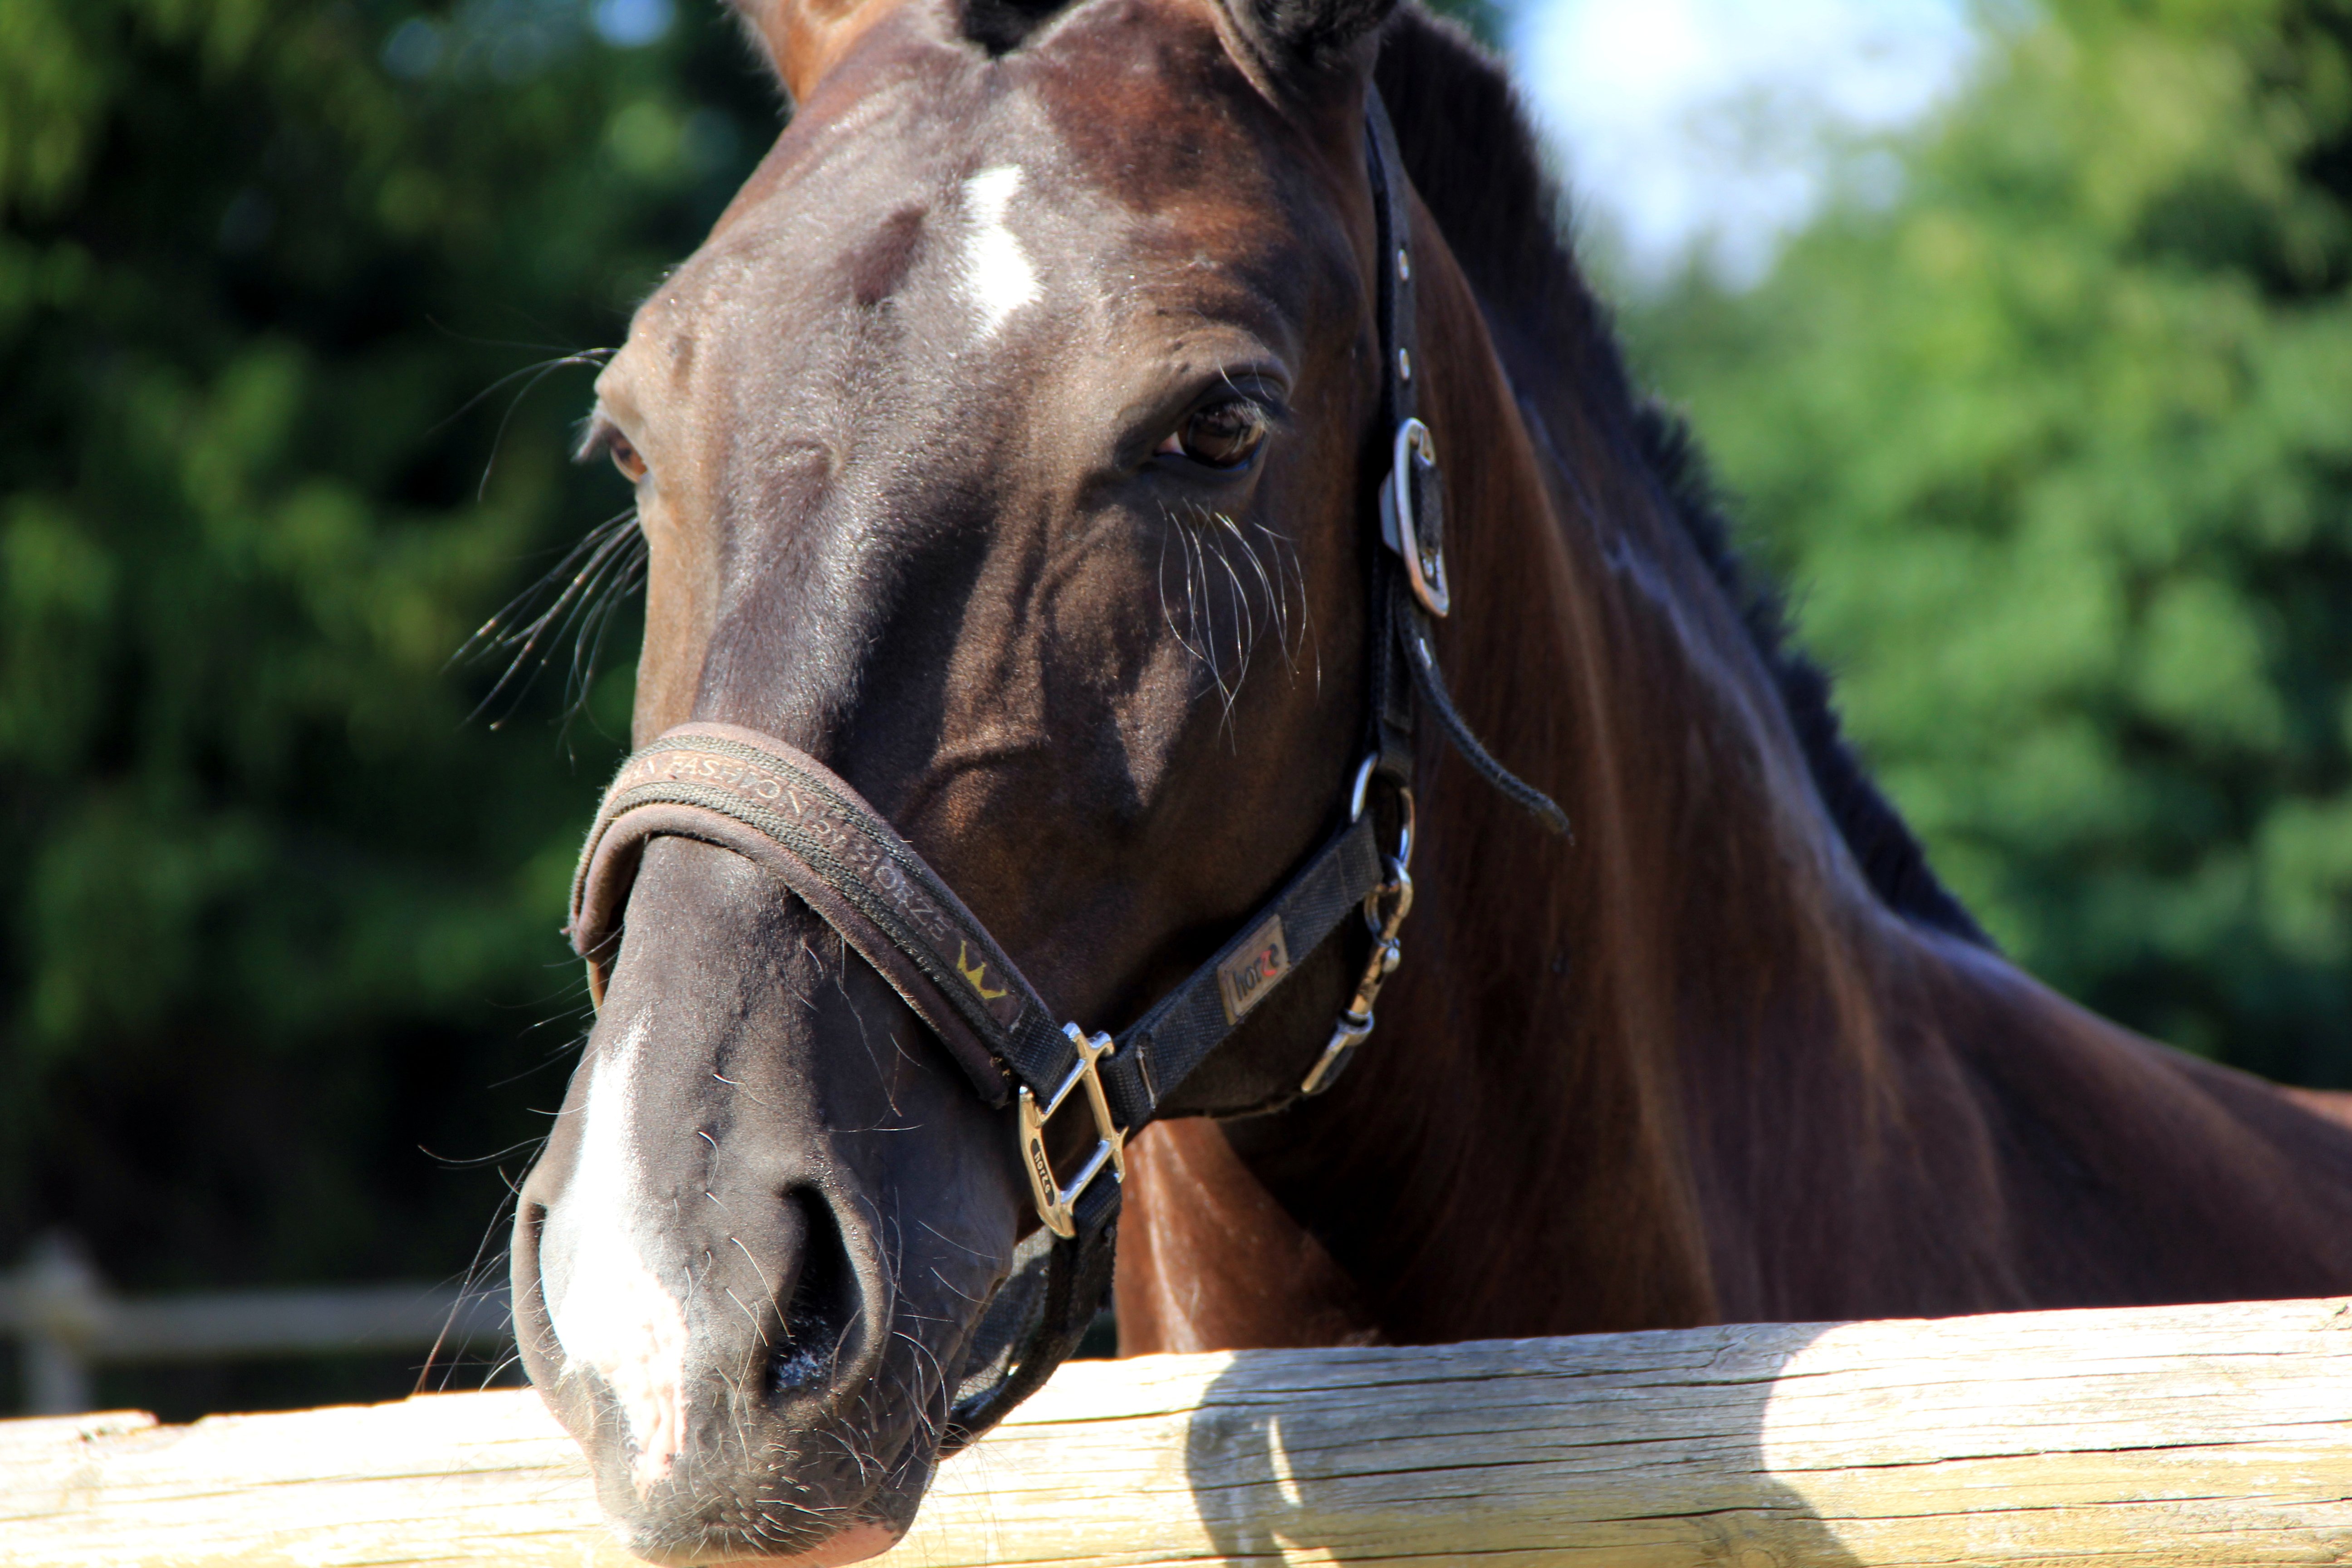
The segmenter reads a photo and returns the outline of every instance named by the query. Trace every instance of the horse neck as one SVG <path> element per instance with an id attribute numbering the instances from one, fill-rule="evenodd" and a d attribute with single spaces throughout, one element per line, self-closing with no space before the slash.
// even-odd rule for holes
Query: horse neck
<path id="1" fill-rule="evenodd" d="M 1719 1102 L 1761 1090 L 1802 1051 L 1844 1082 L 1830 1098 L 1863 1102 L 1872 1096 L 1873 973 L 1890 930 L 1818 800 L 1778 686 L 1638 451 L 1622 377 L 1528 358 L 1507 379 L 1466 282 L 1449 267 L 1429 268 L 1422 306 L 1427 408 L 1447 472 L 1455 607 L 1437 637 L 1460 708 L 1502 761 L 1555 796 L 1576 823 L 1573 843 L 1553 839 L 1424 733 L 1417 907 L 1406 928 L 1406 957 L 1357 1074 L 1272 1133 L 1239 1130 L 1235 1146 L 1363 1288 L 1371 1316 L 1392 1336 L 1449 1338 L 1706 1321 L 1721 1312 L 1702 1208 L 1719 1169 Z M 1554 1219 L 1528 1226 L 1529 1205 Z"/>

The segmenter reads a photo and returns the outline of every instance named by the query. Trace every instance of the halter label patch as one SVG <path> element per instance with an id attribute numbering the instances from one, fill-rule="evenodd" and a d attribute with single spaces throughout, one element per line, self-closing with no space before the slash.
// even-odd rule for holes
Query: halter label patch
<path id="1" fill-rule="evenodd" d="M 1268 994 L 1291 967 L 1282 923 L 1279 914 L 1271 917 L 1247 937 L 1242 949 L 1218 967 L 1218 980 L 1227 1024 L 1238 1024 L 1243 1016 Z"/>

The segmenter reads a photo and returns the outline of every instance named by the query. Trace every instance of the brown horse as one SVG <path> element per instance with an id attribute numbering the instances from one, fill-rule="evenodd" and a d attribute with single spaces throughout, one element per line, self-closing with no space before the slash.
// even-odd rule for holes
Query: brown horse
<path id="1" fill-rule="evenodd" d="M 831 770 L 936 871 L 1062 1017 L 1124 1026 L 1215 952 L 1345 816 L 1372 682 L 1365 520 L 1388 455 L 1384 222 L 1364 142 L 1375 79 L 1417 195 L 1399 215 L 1420 300 L 1412 384 L 1447 476 L 1453 610 L 1433 637 L 1470 726 L 1575 820 L 1574 840 L 1546 835 L 1426 728 L 1415 758 L 1418 898 L 1376 1030 L 1332 1091 L 1251 1117 L 1160 1122 L 1129 1151 L 1117 1300 L 1124 1350 L 1444 1339 L 1699 1323 L 2309 1294 L 2352 1289 L 2352 1135 L 2290 1094 L 2142 1041 L 2068 1005 L 2004 963 L 1947 894 L 1837 736 L 1822 677 L 1782 647 L 1774 603 L 1744 584 L 1676 430 L 1633 397 L 1499 72 L 1447 26 L 1378 0 L 747 0 L 747 14 L 798 110 L 704 247 L 646 305 L 603 379 L 590 443 L 635 480 L 650 573 L 635 727 L 641 746 L 687 722 L 738 726 Z M 523 1193 L 513 1248 L 519 1336 L 533 1379 L 589 1451 L 603 1498 L 642 1553 L 680 1563 L 766 1554 L 845 1563 L 886 1547 L 913 1517 L 989 1308 L 1038 1222 L 1006 1111 L 826 900 L 730 839 L 679 829 L 646 836 L 611 894 L 626 918 L 598 956 L 603 1007 L 553 1136 Z M 1354 928 L 1296 961 L 1200 1075 L 1305 1077 L 1367 957 Z"/>

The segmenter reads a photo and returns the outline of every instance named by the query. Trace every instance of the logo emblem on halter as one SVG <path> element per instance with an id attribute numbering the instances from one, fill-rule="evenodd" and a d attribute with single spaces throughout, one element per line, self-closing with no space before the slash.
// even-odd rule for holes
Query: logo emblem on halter
<path id="1" fill-rule="evenodd" d="M 967 944 L 960 940 L 956 965 L 959 974 L 966 981 L 983 1002 L 992 1002 L 1003 998 L 1008 993 L 1005 988 L 992 990 L 985 986 L 987 968 L 985 961 L 974 963 L 969 959 Z"/>
<path id="2" fill-rule="evenodd" d="M 1279 914 L 1271 917 L 1245 938 L 1240 950 L 1219 965 L 1217 974 L 1227 1023 L 1235 1024 L 1273 989 L 1291 967 L 1282 923 Z"/>

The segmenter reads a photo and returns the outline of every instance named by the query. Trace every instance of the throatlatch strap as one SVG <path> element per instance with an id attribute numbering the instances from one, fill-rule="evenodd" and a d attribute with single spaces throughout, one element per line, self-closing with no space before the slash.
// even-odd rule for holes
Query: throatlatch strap
<path id="1" fill-rule="evenodd" d="M 1458 712 L 1436 660 L 1428 621 L 1417 606 L 1404 602 L 1400 589 L 1397 619 L 1421 699 L 1437 717 L 1446 738 L 1460 756 L 1496 791 L 1536 818 L 1548 831 L 1573 839 L 1572 826 L 1565 812 L 1547 795 L 1517 777 L 1492 757 Z"/>

